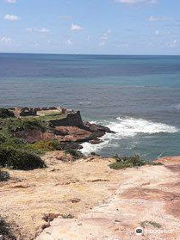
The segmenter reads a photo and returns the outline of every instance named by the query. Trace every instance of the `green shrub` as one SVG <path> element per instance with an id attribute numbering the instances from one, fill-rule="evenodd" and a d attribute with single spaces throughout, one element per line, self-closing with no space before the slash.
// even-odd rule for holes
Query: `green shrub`
<path id="1" fill-rule="evenodd" d="M 5 143 L 7 140 L 6 136 L 2 133 L 0 133 L 0 144 Z"/>
<path id="2" fill-rule="evenodd" d="M 40 131 L 45 132 L 47 128 L 47 124 L 46 122 L 39 119 L 33 118 L 15 118 L 11 119 L 7 119 L 4 123 L 4 126 L 10 133 L 24 130 L 42 130 Z"/>
<path id="3" fill-rule="evenodd" d="M 150 225 L 154 227 L 155 228 L 161 228 L 162 227 L 159 223 L 152 221 L 144 221 L 140 223 L 141 227 L 145 228 L 146 226 Z"/>
<path id="4" fill-rule="evenodd" d="M 0 108 L 0 118 L 7 118 L 14 117 L 14 113 L 13 112 L 9 110 L 4 108 Z"/>
<path id="5" fill-rule="evenodd" d="M 3 148 L 7 148 L 12 147 L 19 150 L 28 151 L 32 152 L 39 155 L 39 154 L 43 154 L 46 149 L 44 150 L 43 144 L 42 142 L 40 146 L 36 146 L 36 144 L 32 144 L 24 142 L 22 139 L 12 137 L 11 134 L 10 134 L 6 132 L 2 132 L 4 133 L 0 133 L 0 147 Z M 47 150 L 48 151 L 49 147 Z"/>
<path id="6" fill-rule="evenodd" d="M 16 240 L 16 239 L 15 235 L 14 237 L 11 231 L 11 228 L 5 221 L 1 216 L 0 214 L 0 235 L 4 236 L 3 237 L 3 240 Z"/>
<path id="7" fill-rule="evenodd" d="M 69 155 L 73 156 L 74 159 L 79 159 L 83 157 L 84 156 L 80 151 L 72 149 L 67 149 L 66 151 L 65 149 L 65 154 L 71 154 Z"/>
<path id="8" fill-rule="evenodd" d="M 109 168 L 116 169 L 122 169 L 126 168 L 139 167 L 144 165 L 148 163 L 145 160 L 141 159 L 139 155 L 136 155 L 128 157 L 121 157 L 117 155 L 113 158 L 117 161 L 109 165 L 111 167 Z"/>
<path id="9" fill-rule="evenodd" d="M 6 134 L 4 133 L 0 133 L 0 145 L 3 146 L 16 146 L 14 147 L 18 146 L 19 148 L 19 145 L 25 145 L 25 143 L 23 142 L 24 141 L 18 138 L 11 137 L 11 135 L 7 133 Z"/>
<path id="10" fill-rule="evenodd" d="M 1 171 L 0 169 L 0 181 L 7 181 L 10 177 L 9 173 L 6 171 Z"/>
<path id="11" fill-rule="evenodd" d="M 46 151 L 61 150 L 62 150 L 62 147 L 60 142 L 56 140 L 42 140 L 37 142 L 33 144 L 32 143 L 32 148 L 34 149 Z"/>
<path id="12" fill-rule="evenodd" d="M 45 163 L 44 162 L 40 157 L 30 152 L 22 150 L 18 150 L 12 147 L 8 147 L 4 148 L 2 146 L 0 149 L 0 166 L 5 167 L 9 167 L 13 169 L 28 170 L 45 167 Z"/>

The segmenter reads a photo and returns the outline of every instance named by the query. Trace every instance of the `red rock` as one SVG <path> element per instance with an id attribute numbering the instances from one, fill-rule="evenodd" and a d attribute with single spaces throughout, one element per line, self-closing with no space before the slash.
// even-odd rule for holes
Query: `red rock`
<path id="1" fill-rule="evenodd" d="M 72 142 L 82 142 L 90 140 L 91 138 L 92 133 L 83 129 L 76 127 L 68 126 L 70 127 L 66 126 L 58 126 L 60 127 L 56 127 L 54 132 L 55 132 L 56 136 L 57 135 L 65 136 L 63 137 L 63 141 Z"/>

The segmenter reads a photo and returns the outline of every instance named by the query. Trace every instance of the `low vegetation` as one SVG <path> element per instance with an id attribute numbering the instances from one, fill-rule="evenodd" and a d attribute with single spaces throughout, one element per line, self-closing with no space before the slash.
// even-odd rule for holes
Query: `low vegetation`
<path id="1" fill-rule="evenodd" d="M 73 156 L 74 159 L 77 160 L 85 156 L 79 151 L 74 149 L 67 149 L 66 151 L 65 149 L 65 154 L 71 154 L 69 155 Z"/>
<path id="2" fill-rule="evenodd" d="M 162 163 L 158 163 L 151 161 L 152 162 L 148 161 L 147 161 L 143 159 L 138 155 L 130 156 L 121 157 L 117 155 L 116 154 L 113 158 L 115 159 L 115 162 L 109 165 L 110 168 L 118 170 L 118 169 L 122 169 L 136 167 L 140 167 L 144 165 L 162 165 Z"/>
<path id="3" fill-rule="evenodd" d="M 159 228 L 157 229 L 161 228 L 161 225 L 159 223 L 152 221 L 144 221 L 140 223 L 141 227 L 145 228 L 145 227 L 149 226 L 149 225 L 154 227 L 155 228 Z"/>
<path id="4" fill-rule="evenodd" d="M 109 165 L 111 167 L 109 168 L 116 169 L 122 169 L 126 168 L 139 167 L 144 165 L 148 163 L 145 160 L 141 159 L 139 155 L 136 155 L 128 157 L 121 157 L 117 155 L 115 157 L 114 155 L 115 162 Z"/>
<path id="5" fill-rule="evenodd" d="M 38 141 L 34 143 L 29 143 L 22 139 L 16 137 L 16 133 L 22 131 L 40 130 L 41 132 L 45 132 L 46 130 L 51 129 L 51 127 L 45 117 L 36 117 L 38 118 L 31 117 L 15 118 L 10 115 L 7 109 L 1 109 L 0 114 L 0 166 L 15 169 L 28 170 L 32 169 L 45 167 L 45 163 L 43 161 L 40 157 L 45 151 L 61 150 L 62 148 L 61 144 L 56 140 L 46 140 Z M 8 118 L 4 117 L 8 115 Z"/>
<path id="6" fill-rule="evenodd" d="M 3 128 L 7 130 L 7 131 L 11 133 L 19 131 L 28 130 L 39 130 L 43 132 L 45 132 L 47 128 L 47 123 L 39 118 L 27 117 L 23 117 L 25 118 L 9 118 L 3 121 Z"/>
<path id="7" fill-rule="evenodd" d="M 60 115 L 56 113 L 50 114 L 46 116 L 32 117 L 15 118 L 8 109 L 1 109 L 0 112 L 0 167 L 5 167 L 15 169 L 25 170 L 29 170 L 37 168 L 41 168 L 45 167 L 45 163 L 43 161 L 40 156 L 47 151 L 62 150 L 66 149 L 66 154 L 71 154 L 74 160 L 84 157 L 81 152 L 72 149 L 63 144 L 56 140 L 42 140 L 31 143 L 25 142 L 27 141 L 19 136 L 21 136 L 20 132 L 25 132 L 25 134 L 32 130 L 38 130 L 42 132 L 42 133 L 52 129 L 54 127 L 49 122 L 49 118 L 51 119 L 61 118 L 62 114 Z"/>
<path id="8" fill-rule="evenodd" d="M 3 238 L 1 239 L 6 240 L 16 240 L 15 235 L 14 237 L 10 227 L 1 216 L 0 214 L 0 236 L 3 236 Z"/>
<path id="9" fill-rule="evenodd" d="M 47 151 L 62 150 L 63 148 L 60 142 L 56 140 L 43 140 L 39 141 L 31 145 L 32 149 L 36 150 Z"/>
<path id="10" fill-rule="evenodd" d="M 0 108 L 0 118 L 7 118 L 14 117 L 14 113 L 9 110 L 4 108 Z"/>
<path id="11" fill-rule="evenodd" d="M 9 180 L 10 176 L 8 172 L 6 171 L 2 171 L 0 168 L 0 182 Z"/>
<path id="12" fill-rule="evenodd" d="M 24 143 L 22 140 L 17 138 L 11 137 L 11 135 L 8 131 L 3 129 L 3 130 L 0 134 L 0 166 L 2 167 L 6 167 L 14 169 L 28 170 L 38 168 L 44 167 L 45 165 L 38 154 L 42 153 L 42 151 L 34 147 L 33 144 Z"/>
<path id="13" fill-rule="evenodd" d="M 44 162 L 39 156 L 27 151 L 21 150 L 16 149 L 12 147 L 7 147 L 5 148 L 1 147 L 0 150 L 0 166 L 5 167 L 6 167 L 18 170 L 18 169 L 23 170 L 30 170 L 38 168 L 42 168 L 46 166 Z"/>

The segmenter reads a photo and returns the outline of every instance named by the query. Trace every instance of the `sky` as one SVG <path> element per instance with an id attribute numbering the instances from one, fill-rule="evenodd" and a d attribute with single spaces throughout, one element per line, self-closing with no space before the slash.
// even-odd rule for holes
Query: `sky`
<path id="1" fill-rule="evenodd" d="M 0 52 L 45 53 L 76 54 L 127 54 L 176 55 L 180 55 L 180 0 L 0 0 Z"/>

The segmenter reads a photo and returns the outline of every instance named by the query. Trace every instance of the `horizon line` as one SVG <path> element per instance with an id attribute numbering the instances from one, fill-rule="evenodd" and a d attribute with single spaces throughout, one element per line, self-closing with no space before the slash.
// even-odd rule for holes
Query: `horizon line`
<path id="1" fill-rule="evenodd" d="M 99 56 L 103 56 L 101 55 L 108 56 L 180 56 L 180 54 L 117 54 L 101 53 L 103 54 L 99 53 L 50 53 L 42 52 L 44 53 L 38 52 L 0 52 L 0 54 L 32 54 L 36 55 L 34 54 L 41 55 L 82 55 Z"/>

